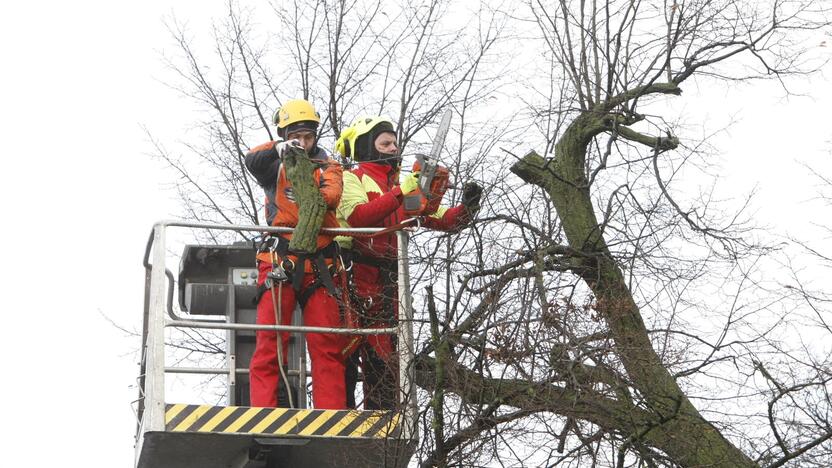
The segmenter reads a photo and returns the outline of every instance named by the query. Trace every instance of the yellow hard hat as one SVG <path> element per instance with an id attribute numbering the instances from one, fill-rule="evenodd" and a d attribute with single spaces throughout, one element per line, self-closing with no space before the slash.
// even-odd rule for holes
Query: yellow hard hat
<path id="1" fill-rule="evenodd" d="M 335 145 L 335 151 L 347 158 L 353 159 L 359 161 L 366 161 L 375 159 L 376 153 L 374 143 L 375 139 L 379 134 L 387 132 L 396 133 L 394 123 L 389 118 L 381 116 L 365 116 L 358 118 L 347 128 L 342 131 Z"/>
<path id="2" fill-rule="evenodd" d="M 305 129 L 317 133 L 317 128 L 320 121 L 320 116 L 311 103 L 302 99 L 294 99 L 285 102 L 273 116 L 273 123 L 277 126 L 279 135 L 283 137 L 287 134 L 298 130 Z"/>

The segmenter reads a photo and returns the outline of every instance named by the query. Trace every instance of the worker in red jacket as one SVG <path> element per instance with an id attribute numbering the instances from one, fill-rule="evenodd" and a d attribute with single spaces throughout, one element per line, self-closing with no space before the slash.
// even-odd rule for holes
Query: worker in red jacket
<path id="1" fill-rule="evenodd" d="M 268 235 L 257 255 L 259 274 L 258 281 L 260 297 L 257 306 L 257 323 L 271 325 L 278 323 L 289 326 L 297 302 L 301 305 L 304 325 L 319 327 L 342 327 L 334 279 L 337 274 L 337 244 L 332 236 L 318 235 L 317 251 L 311 254 L 291 252 L 287 249 L 292 234 Z M 339 227 L 335 211 L 340 200 L 342 189 L 342 166 L 317 147 L 317 134 L 320 118 L 311 103 L 304 100 L 289 100 L 275 114 L 278 135 L 284 141 L 272 141 L 251 149 L 245 158 L 246 167 L 266 193 L 266 218 L 270 226 L 296 227 L 298 220 L 298 207 L 281 159 L 290 151 L 303 150 L 317 166 L 313 175 L 328 209 L 321 227 Z M 346 409 L 345 385 L 344 338 L 334 334 L 308 333 L 306 337 L 312 368 L 312 388 L 314 408 Z M 277 407 L 278 386 L 288 381 L 285 370 L 288 346 L 288 332 L 257 331 L 255 349 L 250 366 L 250 405 L 258 407 Z M 291 392 L 287 391 L 290 406 L 292 406 Z"/>
<path id="2" fill-rule="evenodd" d="M 399 179 L 401 156 L 398 151 L 396 130 L 392 121 L 383 117 L 360 117 L 349 127 L 343 130 L 336 144 L 336 151 L 346 158 L 358 162 L 357 168 L 344 173 L 343 192 L 337 212 L 341 227 L 392 227 L 406 219 L 403 208 L 403 196 L 413 191 L 418 185 L 419 172 L 415 172 Z M 397 280 L 397 240 L 395 231 L 381 236 L 370 238 L 338 238 L 339 242 L 352 259 L 352 283 L 358 309 L 366 326 L 388 327 L 394 325 L 398 307 Z M 364 409 L 389 409 L 395 407 L 398 400 L 398 364 L 393 336 L 387 335 L 372 335 L 358 345 L 347 364 L 347 398 L 349 407 L 355 407 L 354 393 L 357 377 L 357 366 L 360 362 L 364 377 Z M 422 225 L 427 228 L 448 231 L 457 230 L 468 224 L 478 211 L 481 189 L 476 183 L 469 183 L 464 187 L 463 204 L 452 208 L 441 207 L 434 213 L 424 218 Z"/>

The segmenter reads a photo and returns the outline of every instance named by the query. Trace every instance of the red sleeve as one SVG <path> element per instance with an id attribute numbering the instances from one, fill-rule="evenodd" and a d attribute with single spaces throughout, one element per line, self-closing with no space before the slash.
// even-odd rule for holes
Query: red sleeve
<path id="1" fill-rule="evenodd" d="M 424 225 L 426 228 L 443 231 L 452 231 L 460 229 L 466 225 L 470 221 L 470 217 L 464 205 L 460 205 L 446 210 L 441 218 L 437 218 L 429 216 L 424 218 Z"/>
<path id="2" fill-rule="evenodd" d="M 398 185 L 391 190 L 383 195 L 371 201 L 361 204 L 355 206 L 347 221 L 351 227 L 376 227 L 382 225 L 383 220 L 400 207 L 401 203 L 401 190 Z"/>

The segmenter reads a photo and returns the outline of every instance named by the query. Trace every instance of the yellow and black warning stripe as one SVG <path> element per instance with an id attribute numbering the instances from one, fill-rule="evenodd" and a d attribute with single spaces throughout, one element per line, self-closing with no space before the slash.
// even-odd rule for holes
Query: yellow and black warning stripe
<path id="1" fill-rule="evenodd" d="M 399 437 L 401 433 L 400 422 L 400 414 L 390 411 L 327 410 L 277 408 L 229 407 L 200 405 L 168 404 L 166 408 L 166 431 L 176 432 L 230 433 L 308 436 L 376 438 Z"/>

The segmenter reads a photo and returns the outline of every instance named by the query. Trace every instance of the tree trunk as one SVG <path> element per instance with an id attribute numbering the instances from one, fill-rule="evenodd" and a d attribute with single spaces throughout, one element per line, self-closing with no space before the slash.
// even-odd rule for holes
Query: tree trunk
<path id="1" fill-rule="evenodd" d="M 596 297 L 598 313 L 605 319 L 615 341 L 615 351 L 620 358 L 632 384 L 645 400 L 645 404 L 655 415 L 655 421 L 633 438 L 653 444 L 682 466 L 737 467 L 754 467 L 755 463 L 723 437 L 721 433 L 700 415 L 665 367 L 653 348 L 639 310 L 619 268 L 611 256 L 601 233 L 592 203 L 584 166 L 587 146 L 600 127 L 590 114 L 584 114 L 573 122 L 558 142 L 554 159 L 547 161 L 532 151 L 510 169 L 523 180 L 547 190 L 561 221 L 570 247 L 590 255 L 593 260 L 576 272 L 586 281 Z"/>
<path id="2" fill-rule="evenodd" d="M 317 249 L 317 237 L 322 225 L 327 208 L 318 186 L 313 176 L 316 167 L 305 152 L 298 150 L 290 150 L 288 155 L 284 159 L 286 174 L 292 186 L 292 190 L 298 207 L 298 222 L 290 241 L 289 248 L 292 252 L 303 253 L 314 253 Z"/>

